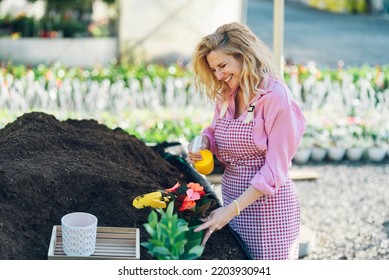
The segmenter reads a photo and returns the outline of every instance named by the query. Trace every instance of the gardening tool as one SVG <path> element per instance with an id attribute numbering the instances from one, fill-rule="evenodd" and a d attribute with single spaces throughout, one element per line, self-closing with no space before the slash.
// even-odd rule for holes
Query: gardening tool
<path id="1" fill-rule="evenodd" d="M 141 209 L 146 207 L 159 208 L 166 208 L 166 202 L 170 201 L 169 200 L 168 197 L 163 197 L 161 192 L 157 191 L 153 192 L 136 197 L 133 201 L 133 206 L 138 209 Z"/>

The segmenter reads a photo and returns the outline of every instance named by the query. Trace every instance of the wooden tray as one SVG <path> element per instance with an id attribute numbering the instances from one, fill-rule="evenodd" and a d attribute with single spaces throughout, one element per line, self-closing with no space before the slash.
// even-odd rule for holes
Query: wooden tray
<path id="1" fill-rule="evenodd" d="M 63 251 L 62 238 L 62 227 L 56 224 L 53 228 L 51 239 L 48 252 L 48 260 L 79 260 L 83 259 L 92 260 L 96 259 L 106 260 L 117 259 L 121 260 L 134 259 L 140 259 L 140 234 L 138 228 L 107 227 L 97 227 L 96 247 L 94 253 L 90 256 L 77 256 L 77 257 L 65 255 Z"/>

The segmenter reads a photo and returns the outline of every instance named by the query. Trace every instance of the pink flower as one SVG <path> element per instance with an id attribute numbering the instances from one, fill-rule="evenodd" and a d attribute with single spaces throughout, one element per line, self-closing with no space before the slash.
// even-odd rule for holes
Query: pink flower
<path id="1" fill-rule="evenodd" d="M 177 202 L 177 205 L 180 205 L 178 210 L 181 212 L 187 210 L 191 209 L 195 209 L 196 205 L 196 201 L 199 201 L 202 197 L 206 195 L 204 188 L 200 184 L 191 182 L 184 186 L 183 186 L 178 182 L 171 188 L 165 189 L 165 194 L 169 196 Z"/>
<path id="2" fill-rule="evenodd" d="M 187 196 L 184 201 L 187 200 L 194 201 L 200 199 L 200 194 L 192 189 L 188 189 L 186 192 Z"/>

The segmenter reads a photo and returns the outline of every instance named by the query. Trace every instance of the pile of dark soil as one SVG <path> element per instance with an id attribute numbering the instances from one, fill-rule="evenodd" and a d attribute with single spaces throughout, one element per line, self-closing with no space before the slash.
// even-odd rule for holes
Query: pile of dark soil
<path id="1" fill-rule="evenodd" d="M 132 201 L 136 196 L 156 190 L 173 186 L 177 181 L 186 182 L 194 179 L 185 170 L 163 157 L 161 153 L 120 129 L 112 130 L 92 120 L 75 120 L 59 121 L 51 115 L 36 112 L 23 115 L 0 131 L 0 259 L 46 259 L 53 226 L 60 224 L 61 217 L 70 212 L 90 212 L 99 218 L 98 226 L 123 227 L 135 227 L 140 229 L 142 241 L 147 241 L 148 235 L 143 226 L 151 209 L 147 208 L 140 210 L 132 207 Z M 212 235 L 206 246 L 202 259 L 244 259 L 248 257 L 231 231 L 226 227 Z M 141 259 L 151 259 L 151 257 L 141 245 Z"/>

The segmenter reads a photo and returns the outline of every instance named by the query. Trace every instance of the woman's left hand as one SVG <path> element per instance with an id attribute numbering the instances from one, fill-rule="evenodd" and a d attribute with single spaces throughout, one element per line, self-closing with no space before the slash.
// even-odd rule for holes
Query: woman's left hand
<path id="1" fill-rule="evenodd" d="M 210 215 L 202 220 L 204 223 L 202 224 L 193 231 L 197 232 L 202 230 L 206 230 L 203 238 L 202 245 L 204 246 L 212 234 L 213 233 L 218 230 L 222 229 L 226 224 L 228 224 L 231 219 L 235 217 L 236 213 L 236 211 L 233 204 L 229 204 L 231 205 L 224 206 L 217 209 L 211 212 Z"/>
<path id="2" fill-rule="evenodd" d="M 194 164 L 194 162 L 202 160 L 202 155 L 200 154 L 200 150 L 209 149 L 209 141 L 207 137 L 205 136 L 201 136 L 201 144 L 198 151 L 192 151 L 193 143 L 194 145 L 194 140 L 191 141 L 188 146 L 188 161 L 190 164 Z"/>

